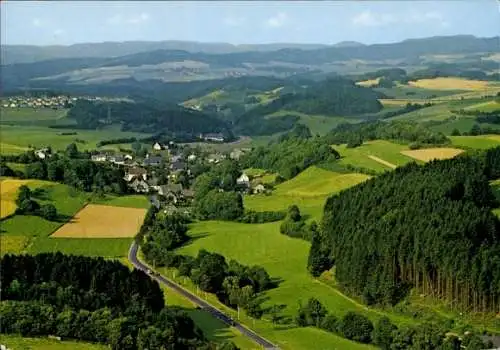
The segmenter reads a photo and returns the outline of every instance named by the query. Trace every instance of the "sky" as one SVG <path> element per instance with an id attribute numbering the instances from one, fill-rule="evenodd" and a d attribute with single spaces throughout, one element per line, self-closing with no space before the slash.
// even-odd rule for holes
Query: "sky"
<path id="1" fill-rule="evenodd" d="M 1 19 L 1 44 L 44 45 L 66 45 L 87 42 L 122 41 L 142 40 L 147 41 L 180 40 L 206 42 L 225 42 L 235 44 L 279 43 L 309 43 L 332 44 L 343 41 L 357 41 L 367 44 L 397 42 L 405 39 L 445 35 L 468 34 L 483 37 L 492 37 L 500 34 L 500 6 L 496 0 L 455 0 L 415 1 L 406 0 L 392 1 L 247 1 L 242 2 L 230 1 L 170 1 L 166 2 L 102 1 L 98 2 L 86 1 L 0 1 Z"/>

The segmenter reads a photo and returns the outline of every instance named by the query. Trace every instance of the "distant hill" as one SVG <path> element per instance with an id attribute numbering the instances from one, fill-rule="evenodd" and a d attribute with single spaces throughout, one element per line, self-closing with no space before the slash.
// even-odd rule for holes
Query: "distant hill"
<path id="1" fill-rule="evenodd" d="M 49 55 L 80 55 L 80 57 L 51 59 L 37 62 L 8 64 L 2 66 L 2 86 L 4 90 L 33 87 L 40 88 L 55 87 L 60 88 L 97 85 L 122 86 L 124 81 L 128 86 L 132 82 L 141 90 L 144 84 L 153 80 L 160 82 L 190 82 L 199 80 L 218 79 L 246 76 L 263 76 L 285 78 L 292 76 L 301 76 L 316 77 L 335 72 L 341 74 L 360 74 L 386 68 L 423 69 L 429 66 L 428 57 L 443 55 L 468 55 L 472 57 L 466 64 L 472 67 L 475 63 L 482 63 L 483 58 L 500 51 L 499 37 L 489 38 L 477 38 L 473 36 L 451 36 L 407 40 L 399 43 L 366 45 L 354 42 L 343 42 L 333 46 L 302 44 L 233 45 L 227 44 L 176 42 L 144 42 L 81 44 L 65 47 L 35 47 L 38 52 L 53 52 Z M 27 55 L 33 47 L 5 47 L 6 62 L 15 61 L 14 56 L 8 57 L 15 50 Z M 92 55 L 95 57 L 81 57 Z"/>

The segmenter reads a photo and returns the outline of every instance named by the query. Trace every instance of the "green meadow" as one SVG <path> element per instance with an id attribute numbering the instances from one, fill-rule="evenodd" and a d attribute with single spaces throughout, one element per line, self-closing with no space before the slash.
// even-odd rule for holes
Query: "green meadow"
<path id="1" fill-rule="evenodd" d="M 0 344 L 6 345 L 9 349 L 16 350 L 102 350 L 109 349 L 104 345 L 95 344 L 72 341 L 59 341 L 46 338 L 27 338 L 13 335 L 0 334 Z"/>
<path id="2" fill-rule="evenodd" d="M 14 146 L 22 149 L 20 153 L 30 146 L 36 148 L 47 146 L 51 146 L 54 150 L 63 150 L 71 143 L 76 143 L 79 150 L 89 150 L 97 148 L 97 143 L 103 140 L 114 139 L 118 137 L 136 137 L 141 138 L 149 135 L 132 132 L 124 132 L 120 131 L 118 126 L 112 126 L 104 129 L 98 130 L 64 129 L 55 129 L 46 127 L 34 126 L 2 125 L 0 137 L 2 141 L 0 149 L 2 153 L 10 153 Z M 66 135 L 69 133 L 77 133 L 72 135 Z"/>
<path id="3" fill-rule="evenodd" d="M 272 195 L 264 195 L 262 194 L 245 196 L 244 201 L 245 208 L 257 211 L 261 211 L 272 210 L 277 211 L 286 210 L 291 204 L 297 204 L 302 212 L 317 220 L 321 218 L 324 203 L 329 194 L 337 192 L 361 182 L 369 178 L 367 175 L 355 173 L 336 173 L 313 166 L 307 169 L 294 178 L 277 186 L 273 191 Z"/>
<path id="4" fill-rule="evenodd" d="M 10 122 L 14 123 L 18 122 L 37 121 L 52 121 L 64 118 L 67 114 L 67 110 L 56 110 L 48 108 L 35 109 L 31 108 L 0 108 L 0 120 L 2 123 L 6 122 Z"/>
<path id="5" fill-rule="evenodd" d="M 312 134 L 316 134 L 323 135 L 339 125 L 345 123 L 356 123 L 360 121 L 355 118 L 350 118 L 339 116 L 310 115 L 294 111 L 281 110 L 267 116 L 269 118 L 287 115 L 294 115 L 300 118 L 298 122 L 303 124 L 307 126 L 311 130 Z"/>
<path id="6" fill-rule="evenodd" d="M 450 136 L 451 141 L 453 146 L 460 148 L 469 149 L 487 149 L 496 147 L 500 146 L 500 135 L 482 135 L 478 136 Z"/>
<path id="7" fill-rule="evenodd" d="M 361 146 L 354 148 L 347 148 L 346 145 L 334 146 L 341 156 L 339 163 L 342 165 L 350 165 L 356 167 L 368 169 L 377 172 L 384 172 L 392 169 L 388 164 L 384 164 L 381 160 L 396 166 L 402 166 L 414 160 L 400 153 L 400 151 L 409 149 L 407 146 L 383 140 L 375 140 L 363 143 Z"/>

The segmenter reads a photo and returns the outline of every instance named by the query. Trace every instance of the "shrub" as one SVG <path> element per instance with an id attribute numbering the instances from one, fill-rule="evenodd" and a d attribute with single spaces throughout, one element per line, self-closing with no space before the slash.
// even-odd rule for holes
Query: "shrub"
<path id="1" fill-rule="evenodd" d="M 371 334 L 374 328 L 372 322 L 368 318 L 363 315 L 353 312 L 348 312 L 343 318 L 339 325 L 339 329 L 341 333 L 345 338 L 356 341 L 364 343 L 371 343 Z"/>

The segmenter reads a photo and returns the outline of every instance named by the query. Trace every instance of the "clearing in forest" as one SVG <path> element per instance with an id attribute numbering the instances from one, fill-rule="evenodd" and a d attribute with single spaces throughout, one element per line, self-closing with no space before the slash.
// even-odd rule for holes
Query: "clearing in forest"
<path id="1" fill-rule="evenodd" d="M 461 78 L 445 77 L 429 79 L 422 79 L 415 81 L 410 81 L 409 84 L 411 86 L 428 89 L 449 90 L 469 90 L 473 91 L 480 90 L 485 90 L 490 85 L 488 81 L 474 80 L 469 80 Z"/>
<path id="2" fill-rule="evenodd" d="M 61 237 L 70 238 L 106 238 L 133 237 L 138 231 L 143 221 L 146 211 L 145 209 L 120 207 L 115 207 L 103 205 L 97 205 L 89 204 L 77 213 L 71 220 L 56 231 L 50 236 L 57 238 Z"/>
<path id="3" fill-rule="evenodd" d="M 357 82 L 356 85 L 362 86 L 365 87 L 371 87 L 379 84 L 380 78 L 379 76 L 379 78 L 362 81 Z"/>
<path id="4" fill-rule="evenodd" d="M 437 159 L 449 159 L 455 157 L 465 151 L 455 148 L 430 148 L 428 149 L 411 150 L 401 151 L 402 155 L 403 154 L 418 160 L 426 162 Z"/>

